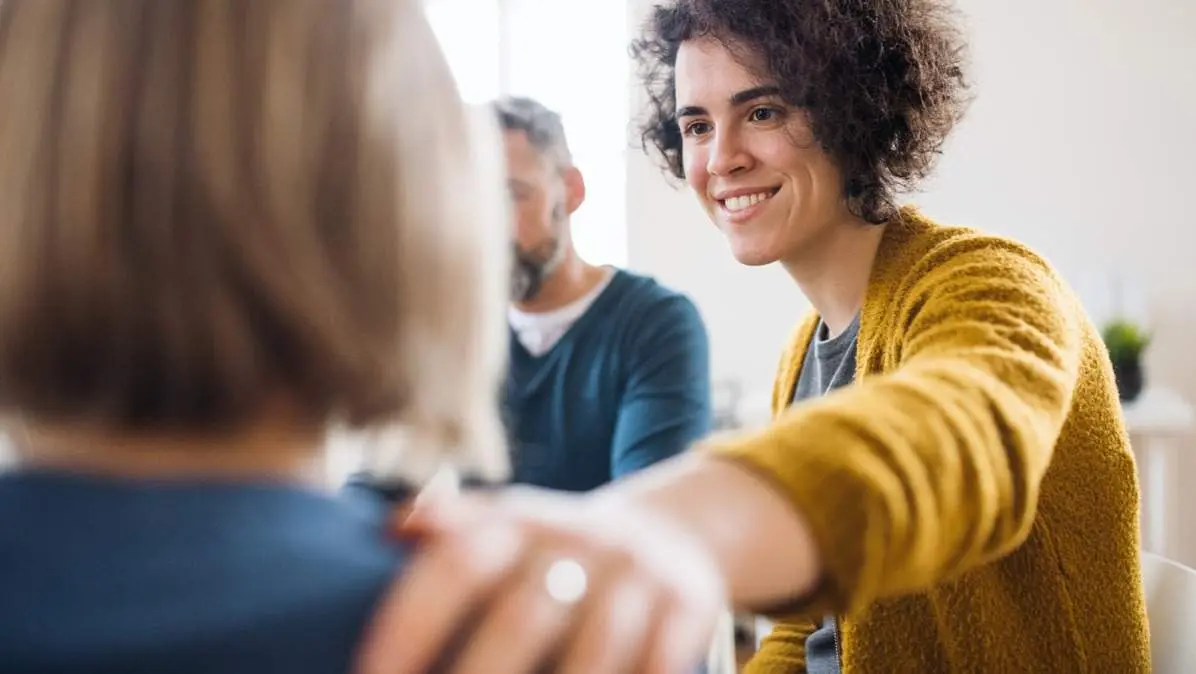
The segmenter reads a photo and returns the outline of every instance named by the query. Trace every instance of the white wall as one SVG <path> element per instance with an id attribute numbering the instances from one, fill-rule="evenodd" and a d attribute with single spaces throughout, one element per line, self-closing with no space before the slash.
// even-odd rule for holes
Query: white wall
<path id="1" fill-rule="evenodd" d="M 1021 239 L 1049 257 L 1076 284 L 1098 320 L 1110 311 L 1110 279 L 1116 274 L 1128 289 L 1123 303 L 1131 314 L 1148 319 L 1157 336 L 1147 361 L 1150 381 L 1174 388 L 1196 402 L 1196 357 L 1192 353 L 1196 324 L 1196 130 L 1196 3 L 1189 0 L 1004 0 L 958 0 L 971 36 L 975 103 L 948 146 L 935 178 L 914 201 L 940 220 L 976 226 Z M 808 304 L 779 269 L 738 268 L 715 231 L 684 191 L 671 189 L 651 161 L 633 152 L 628 163 L 629 263 L 692 295 L 710 326 L 715 376 L 741 378 L 751 390 L 764 391 L 769 386 L 780 346 Z M 1184 442 L 1181 482 L 1196 480 L 1196 442 Z M 1179 557 L 1196 564 L 1196 526 L 1186 524 Z M 651 0 L 630 0 L 629 20 L 635 33 Z M 1179 513 L 1196 511 L 1195 493 L 1179 504 Z M 638 90 L 632 88 L 633 112 L 643 108 Z"/>

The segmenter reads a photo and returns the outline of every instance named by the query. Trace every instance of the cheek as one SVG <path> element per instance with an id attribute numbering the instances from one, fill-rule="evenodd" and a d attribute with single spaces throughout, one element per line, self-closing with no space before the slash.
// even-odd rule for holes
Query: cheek
<path id="1" fill-rule="evenodd" d="M 516 204 L 515 212 L 517 227 L 517 237 L 521 243 L 534 244 L 552 231 L 552 206 L 548 199 L 526 199 Z"/>
<path id="2" fill-rule="evenodd" d="M 525 241 L 529 236 L 534 236 L 537 228 L 537 218 L 534 209 L 529 206 L 527 202 L 516 203 L 515 210 L 516 234 L 520 241 Z"/>
<path id="3" fill-rule="evenodd" d="M 690 189 L 704 202 L 707 191 L 707 185 L 709 177 L 705 169 L 706 163 L 705 158 L 701 152 L 687 152 L 683 158 L 683 167 L 685 174 L 685 180 Z"/>
<path id="4" fill-rule="evenodd" d="M 795 198 L 809 206 L 814 206 L 818 204 L 809 202 L 821 202 L 829 198 L 833 200 L 839 191 L 839 182 L 837 174 L 831 169 L 819 151 L 794 147 L 790 144 L 757 154 L 761 161 L 776 171 L 786 176 L 796 189 Z"/>
<path id="5" fill-rule="evenodd" d="M 808 190 L 812 208 L 825 212 L 836 210 L 843 199 L 843 187 L 841 175 L 825 155 L 820 152 L 812 152 L 804 160 L 805 178 L 809 184 Z"/>

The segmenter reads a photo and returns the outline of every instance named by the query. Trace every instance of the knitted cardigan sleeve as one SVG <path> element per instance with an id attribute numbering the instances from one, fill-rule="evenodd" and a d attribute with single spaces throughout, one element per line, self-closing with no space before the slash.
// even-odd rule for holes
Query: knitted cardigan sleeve
<path id="1" fill-rule="evenodd" d="M 1082 342 L 1082 310 L 1045 262 L 1019 244 L 987 237 L 946 241 L 906 268 L 882 307 L 865 303 L 862 323 L 880 334 L 877 354 L 861 353 L 861 358 L 879 357 L 886 362 L 883 372 L 825 397 L 780 411 L 769 428 L 715 444 L 709 451 L 752 467 L 780 489 L 810 524 L 825 569 L 821 585 L 802 610 L 809 615 L 848 613 L 886 597 L 918 591 L 1008 553 L 1027 538 L 1034 519 L 1039 488 L 1070 406 L 1078 375 Z M 789 354 L 789 368 L 800 367 L 800 356 Z"/>

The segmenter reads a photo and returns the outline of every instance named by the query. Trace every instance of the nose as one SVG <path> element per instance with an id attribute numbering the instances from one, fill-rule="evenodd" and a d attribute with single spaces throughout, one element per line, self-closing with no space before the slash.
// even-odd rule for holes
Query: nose
<path id="1" fill-rule="evenodd" d="M 751 155 L 746 150 L 738 134 L 732 130 L 716 131 L 710 147 L 707 163 L 708 174 L 724 177 L 739 173 L 750 168 L 752 160 Z"/>
<path id="2" fill-rule="evenodd" d="M 514 239 L 517 244 L 523 247 L 528 248 L 532 247 L 535 242 L 545 236 L 545 229 L 532 219 L 521 213 L 515 213 Z"/>

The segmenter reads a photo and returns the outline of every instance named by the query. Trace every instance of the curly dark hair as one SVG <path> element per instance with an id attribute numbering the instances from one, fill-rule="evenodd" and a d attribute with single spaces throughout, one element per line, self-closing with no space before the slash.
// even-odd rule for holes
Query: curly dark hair
<path id="1" fill-rule="evenodd" d="M 844 175 L 843 191 L 854 214 L 876 225 L 895 215 L 897 194 L 912 190 L 932 169 L 947 136 L 968 105 L 964 43 L 949 3 L 943 0 L 677 0 L 655 7 L 632 51 L 648 94 L 649 108 L 640 128 L 644 150 L 658 152 L 667 172 L 684 179 L 681 133 L 676 119 L 675 62 L 682 42 L 709 37 L 760 58 L 765 72 L 759 73 L 780 87 L 783 100 L 807 111 L 815 137 Z"/>

